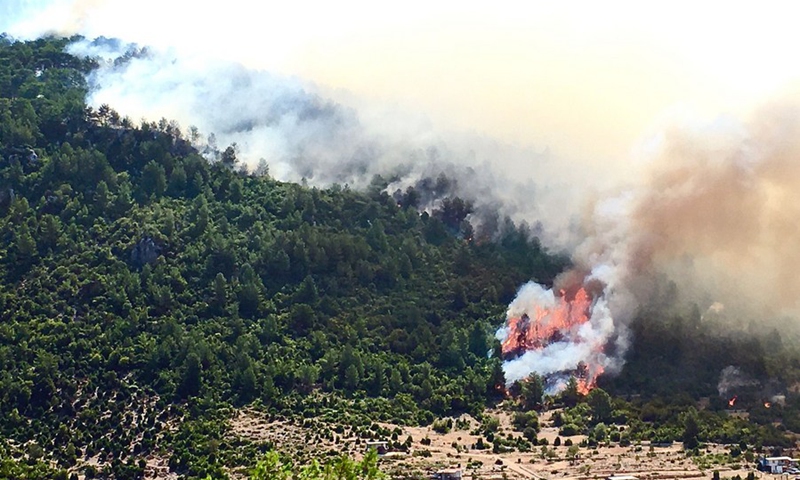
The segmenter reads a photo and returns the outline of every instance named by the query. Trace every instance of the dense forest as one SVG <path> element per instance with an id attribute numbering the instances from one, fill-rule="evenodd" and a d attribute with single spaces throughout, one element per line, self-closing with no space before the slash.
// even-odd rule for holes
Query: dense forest
<path id="1" fill-rule="evenodd" d="M 276 181 L 263 165 L 256 174 L 240 167 L 235 144 L 204 158 L 174 121 L 134 122 L 107 106 L 88 108 L 86 75 L 96 63 L 64 53 L 68 38 L 17 42 L 2 36 L 0 42 L 0 307 L 0 476 L 6 478 L 141 478 L 149 454 L 166 455 L 171 470 L 189 478 L 224 478 L 232 469 L 250 470 L 274 445 L 234 445 L 224 433 L 232 411 L 244 406 L 282 417 L 322 415 L 337 405 L 362 421 L 365 438 L 375 436 L 374 421 L 427 425 L 464 412 L 480 417 L 485 408 L 505 399 L 503 374 L 494 333 L 519 285 L 532 279 L 548 285 L 569 264 L 565 257 L 546 253 L 527 228 L 499 218 L 496 232 L 473 232 L 467 220 L 471 205 L 456 197 L 442 198 L 438 209 L 421 213 L 414 188 L 391 194 L 385 190 L 393 178 L 375 177 L 368 188 L 357 191 L 343 184 L 322 188 Z M 697 315 L 645 310 L 634 324 L 631 357 L 622 375 L 600 382 L 615 398 L 598 389 L 585 398 L 568 389 L 558 398 L 545 397 L 535 378 L 514 387 L 520 409 L 539 409 L 549 402 L 567 406 L 559 419 L 568 431 L 595 431 L 598 424 L 628 424 L 627 434 L 615 441 L 647 440 L 734 441 L 747 445 L 789 447 L 785 429 L 775 429 L 773 419 L 800 431 L 800 401 L 789 394 L 785 407 L 755 412 L 756 424 L 723 419 L 724 400 L 715 393 L 721 370 L 734 363 L 753 377 L 794 382 L 800 358 L 774 334 L 724 335 Z M 710 409 L 699 413 L 693 408 L 700 396 L 712 397 Z M 535 429 L 526 433 L 523 448 L 536 444 Z M 761 404 L 760 393 L 751 387 L 750 404 Z"/>
<path id="2" fill-rule="evenodd" d="M 325 190 L 274 181 L 267 175 L 247 175 L 238 168 L 234 146 L 222 151 L 218 162 L 210 163 L 194 150 L 175 124 L 165 121 L 136 125 L 105 106 L 95 110 L 85 106 L 85 74 L 93 65 L 63 53 L 66 39 L 16 43 L 4 40 L 1 46 L 0 148 L 4 159 L 0 174 L 2 283 L 1 287 L 0 396 L 4 437 L 45 447 L 69 445 L 56 453 L 70 466 L 77 455 L 105 451 L 116 460 L 114 474 L 138 467 L 132 460 L 154 448 L 154 429 L 179 413 L 163 413 L 168 405 L 192 406 L 201 417 L 221 404 L 242 405 L 257 400 L 267 407 L 278 405 L 288 394 L 316 389 L 348 395 L 392 398 L 413 421 L 430 422 L 436 415 L 479 410 L 497 394 L 495 386 L 503 383 L 499 360 L 486 355 L 493 348 L 492 329 L 520 283 L 532 277 L 547 282 L 563 268 L 563 260 L 546 255 L 526 233 L 508 224 L 496 242 L 468 243 L 459 232 L 470 205 L 450 198 L 439 211 L 421 215 L 415 208 L 413 188 L 403 193 L 402 207 L 384 191 L 388 181 L 377 177 L 365 193 L 337 185 Z"/>

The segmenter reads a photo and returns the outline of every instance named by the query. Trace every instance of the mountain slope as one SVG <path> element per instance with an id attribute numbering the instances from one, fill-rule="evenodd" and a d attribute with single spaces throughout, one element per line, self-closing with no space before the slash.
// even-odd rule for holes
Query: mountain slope
<path id="1" fill-rule="evenodd" d="M 136 124 L 104 106 L 96 111 L 85 106 L 85 75 L 94 64 L 62 53 L 67 39 L 45 39 L 24 43 L 0 40 L 0 234 L 5 241 L 0 248 L 0 404 L 3 457 L 23 455 L 27 463 L 11 462 L 6 467 L 51 472 L 50 459 L 61 469 L 92 458 L 117 479 L 140 476 L 144 458 L 153 452 L 198 447 L 218 433 L 208 433 L 202 442 L 180 442 L 209 421 L 218 430 L 219 408 L 256 402 L 278 411 L 294 396 L 313 390 L 360 398 L 407 398 L 402 407 L 375 414 L 408 422 L 430 422 L 436 415 L 480 409 L 495 397 L 495 385 L 502 380 L 498 359 L 486 357 L 495 344 L 491 333 L 518 284 L 532 277 L 549 283 L 565 262 L 547 255 L 509 222 L 496 243 L 464 241 L 463 221 L 470 207 L 457 199 L 446 199 L 441 210 L 420 215 L 410 200 L 398 202 L 383 191 L 389 181 L 377 178 L 365 193 L 341 185 L 322 190 L 247 174 L 238 169 L 234 145 L 220 153 L 221 161 L 210 163 L 198 154 L 173 122 Z M 222 461 L 199 451 L 173 456 L 173 469 L 191 476 L 220 471 Z"/>

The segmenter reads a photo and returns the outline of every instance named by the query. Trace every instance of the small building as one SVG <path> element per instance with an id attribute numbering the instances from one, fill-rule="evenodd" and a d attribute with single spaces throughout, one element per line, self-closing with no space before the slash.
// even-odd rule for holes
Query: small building
<path id="1" fill-rule="evenodd" d="M 446 469 L 443 469 L 436 472 L 433 477 L 436 480 L 462 480 L 462 470 L 459 468 L 450 468 Z"/>
<path id="2" fill-rule="evenodd" d="M 378 455 L 385 455 L 388 451 L 388 442 L 384 441 L 367 441 L 366 446 L 367 452 L 371 449 L 375 449 Z"/>
<path id="3" fill-rule="evenodd" d="M 616 475 L 613 475 L 606 477 L 606 480 L 639 480 L 638 477 L 630 475 L 624 474 L 620 474 Z"/>
<path id="4" fill-rule="evenodd" d="M 758 460 L 757 470 L 758 470 L 774 474 L 778 474 L 787 473 L 788 469 L 797 468 L 798 460 L 787 456 L 782 456 L 778 457 L 763 457 Z"/>

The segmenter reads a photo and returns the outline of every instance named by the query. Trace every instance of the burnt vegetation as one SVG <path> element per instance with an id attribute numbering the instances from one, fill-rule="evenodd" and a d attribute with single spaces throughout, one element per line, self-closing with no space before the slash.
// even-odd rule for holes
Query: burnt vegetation
<path id="1" fill-rule="evenodd" d="M 391 195 L 385 191 L 391 181 L 378 177 L 364 192 L 337 185 L 322 189 L 281 182 L 240 170 L 233 145 L 215 163 L 205 160 L 173 121 L 135 123 L 106 105 L 94 110 L 85 104 L 85 75 L 95 64 L 64 54 L 67 39 L 45 39 L 24 43 L 1 37 L 0 46 L 0 370 L 0 478 L 67 478 L 71 475 L 140 479 L 154 457 L 165 458 L 166 468 L 188 478 L 223 477 L 233 469 L 249 469 L 272 444 L 238 444 L 225 435 L 232 409 L 249 404 L 273 418 L 296 419 L 335 414 L 333 404 L 363 425 L 362 438 L 375 438 L 366 426 L 376 421 L 416 425 L 467 412 L 479 417 L 485 407 L 502 400 L 503 375 L 494 332 L 518 286 L 531 279 L 547 284 L 566 266 L 565 258 L 546 254 L 527 229 L 501 219 L 478 240 L 467 220 L 473 206 L 457 197 L 444 195 L 430 213 L 420 213 L 422 186 Z M 692 319 L 634 324 L 634 349 L 623 375 L 602 385 L 612 393 L 644 395 L 645 401 L 583 397 L 568 389 L 558 400 L 571 408 L 594 408 L 603 413 L 586 418 L 560 416 L 567 431 L 589 431 L 601 423 L 633 423 L 627 438 L 680 440 L 693 421 L 703 426 L 689 436 L 700 441 L 718 440 L 709 428 L 723 404 L 688 419 L 680 413 L 687 403 L 713 392 L 721 367 L 740 364 L 752 375 L 792 380 L 799 365 L 795 351 L 784 345 L 775 350 L 759 338 L 712 338 Z M 766 425 L 778 419 L 793 430 L 800 424 L 800 403 L 790 395 L 785 407 L 753 411 L 753 422 Z M 749 444 L 789 446 L 783 432 L 765 427 L 737 440 Z M 541 384 L 515 385 L 527 410 L 545 405 Z M 519 427 L 535 443 L 537 422 L 520 416 Z M 446 189 L 447 178 L 439 178 L 424 190 Z"/>

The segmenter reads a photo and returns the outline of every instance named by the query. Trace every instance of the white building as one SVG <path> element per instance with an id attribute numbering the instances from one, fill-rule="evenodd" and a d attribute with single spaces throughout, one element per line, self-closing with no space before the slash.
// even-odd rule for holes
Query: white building
<path id="1" fill-rule="evenodd" d="M 797 467 L 798 460 L 787 456 L 781 456 L 779 457 L 764 457 L 759 459 L 758 466 L 758 470 L 759 470 L 775 474 L 781 474 L 787 472 L 788 469 Z"/>
<path id="2" fill-rule="evenodd" d="M 440 470 L 434 475 L 434 479 L 439 480 L 462 480 L 462 472 L 460 468 L 450 468 L 446 469 Z"/>
<path id="3" fill-rule="evenodd" d="M 640 480 L 636 477 L 631 475 L 624 474 L 620 474 L 618 475 L 613 475 L 606 477 L 606 480 Z"/>

